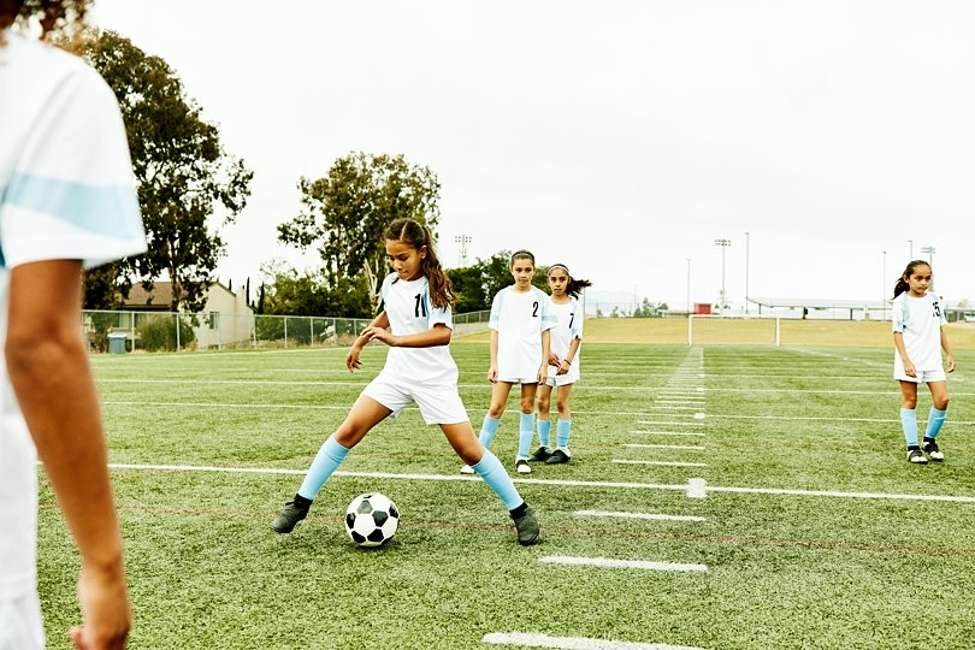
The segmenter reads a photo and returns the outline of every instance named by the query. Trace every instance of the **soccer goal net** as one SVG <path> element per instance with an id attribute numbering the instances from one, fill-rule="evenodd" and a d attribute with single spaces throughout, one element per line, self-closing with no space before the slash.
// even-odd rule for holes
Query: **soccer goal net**
<path id="1" fill-rule="evenodd" d="M 687 337 L 688 345 L 703 345 L 714 344 L 767 345 L 782 346 L 781 318 L 758 318 L 743 316 L 716 316 L 690 315 L 687 321 Z"/>

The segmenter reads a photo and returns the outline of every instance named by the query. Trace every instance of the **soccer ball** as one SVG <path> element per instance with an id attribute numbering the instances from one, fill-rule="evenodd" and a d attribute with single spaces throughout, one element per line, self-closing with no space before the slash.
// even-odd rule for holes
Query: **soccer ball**
<path id="1" fill-rule="evenodd" d="M 354 543 L 361 547 L 377 547 L 387 542 L 393 537 L 398 527 L 400 514 L 395 504 L 387 497 L 380 493 L 368 493 L 357 496 L 348 506 L 345 520 L 347 532 Z"/>

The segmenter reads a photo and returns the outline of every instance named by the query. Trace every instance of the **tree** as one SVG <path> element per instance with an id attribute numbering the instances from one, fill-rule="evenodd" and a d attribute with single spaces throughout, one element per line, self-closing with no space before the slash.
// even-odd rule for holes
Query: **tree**
<path id="1" fill-rule="evenodd" d="M 447 271 L 459 300 L 454 310 L 459 313 L 490 309 L 493 297 L 497 292 L 513 283 L 510 267 L 511 252 L 502 250 L 485 260 L 478 258 L 472 266 L 453 269 Z M 537 267 L 532 281 L 533 285 L 543 290 L 547 290 L 547 267 Z"/>
<path id="2" fill-rule="evenodd" d="M 336 160 L 325 177 L 315 180 L 302 177 L 298 182 L 303 208 L 300 214 L 278 228 L 280 240 L 304 250 L 316 247 L 323 263 L 323 270 L 330 285 L 335 287 L 340 279 L 352 279 L 362 274 L 374 309 L 378 304 L 378 286 L 388 267 L 382 238 L 387 226 L 397 218 L 408 217 L 426 224 L 434 234 L 439 217 L 439 198 L 440 184 L 435 174 L 427 167 L 410 164 L 403 156 L 377 155 L 355 152 Z"/>
<path id="3" fill-rule="evenodd" d="M 342 277 L 331 284 L 323 273 L 300 273 L 295 269 L 287 267 L 280 261 L 273 261 L 261 268 L 266 279 L 263 287 L 260 314 L 283 315 L 326 316 L 352 318 L 369 318 L 373 313 L 369 294 L 362 276 L 351 279 Z"/>
<path id="4" fill-rule="evenodd" d="M 190 311 L 202 310 L 218 259 L 225 249 L 218 229 L 232 222 L 245 206 L 253 173 L 245 167 L 243 160 L 228 155 L 222 147 L 217 126 L 202 120 L 200 107 L 186 94 L 180 79 L 162 58 L 148 55 L 130 41 L 112 31 L 95 32 L 82 42 L 80 52 L 112 88 L 121 108 L 138 188 L 139 201 L 148 241 L 148 253 L 136 258 L 128 258 L 115 265 L 115 289 L 126 294 L 134 276 L 148 289 L 165 271 L 173 285 L 172 310 L 183 305 Z M 105 306 L 116 292 L 106 292 L 105 270 L 99 278 L 86 279 L 86 307 Z"/>

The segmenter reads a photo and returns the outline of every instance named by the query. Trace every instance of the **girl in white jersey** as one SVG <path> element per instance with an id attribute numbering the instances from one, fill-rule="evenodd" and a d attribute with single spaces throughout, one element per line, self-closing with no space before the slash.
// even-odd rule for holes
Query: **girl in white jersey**
<path id="1" fill-rule="evenodd" d="M 490 316 L 491 340 L 490 348 L 491 362 L 487 378 L 493 384 L 490 408 L 484 419 L 479 439 L 487 449 L 494 439 L 513 384 L 521 384 L 521 411 L 518 450 L 515 461 L 516 472 L 530 474 L 531 468 L 528 463 L 535 425 L 534 404 L 538 384 L 545 381 L 550 350 L 550 329 L 555 325 L 547 294 L 532 285 L 535 268 L 534 254 L 521 249 L 511 256 L 510 270 L 516 283 L 501 290 L 494 296 Z M 461 473 L 471 473 L 470 465 L 461 468 Z"/>
<path id="2" fill-rule="evenodd" d="M 564 264 L 554 264 L 548 268 L 548 282 L 552 293 L 549 298 L 551 310 L 558 322 L 551 330 L 551 350 L 546 381 L 538 389 L 537 423 L 540 445 L 530 460 L 550 464 L 560 464 L 568 462 L 571 456 L 568 445 L 572 426 L 570 405 L 572 385 L 580 379 L 579 352 L 583 335 L 584 310 L 579 300 L 580 292 L 591 285 L 590 281 L 573 278 Z M 557 426 L 557 447 L 553 450 L 550 437 L 550 398 L 554 387 L 558 387 L 557 406 L 559 418 Z"/>
<path id="3" fill-rule="evenodd" d="M 438 260 L 429 231 L 422 225 L 410 219 L 399 219 L 390 224 L 385 236 L 387 257 L 394 270 L 382 284 L 383 309 L 353 345 L 346 359 L 348 370 L 353 371 L 361 367 L 360 352 L 370 341 L 380 341 L 390 347 L 384 369 L 363 391 L 343 423 L 321 447 L 297 493 L 274 520 L 272 526 L 278 533 L 290 533 L 298 522 L 306 517 L 312 501 L 352 448 L 374 427 L 390 415 L 396 416 L 409 404 L 416 403 L 425 422 L 439 425 L 453 449 L 492 489 L 504 503 L 514 521 L 521 545 L 535 544 L 539 538 L 539 528 L 534 512 L 520 496 L 512 481 L 496 457 L 477 440 L 458 392 L 458 371 L 449 351 L 452 326 L 451 308 L 454 298 L 451 285 Z"/>
<path id="4" fill-rule="evenodd" d="M 914 464 L 926 464 L 929 459 L 938 463 L 944 460 L 944 454 L 939 448 L 936 439 L 944 423 L 949 400 L 946 380 L 945 367 L 942 363 L 941 348 L 945 353 L 945 364 L 949 373 L 954 371 L 954 358 L 943 325 L 946 321 L 943 306 L 939 297 L 929 291 L 932 275 L 931 265 L 921 259 L 910 262 L 895 286 L 893 305 L 893 334 L 896 351 L 893 377 L 900 382 L 902 398 L 900 415 L 906 442 L 908 461 Z M 919 447 L 916 412 L 918 383 L 927 383 L 932 397 L 932 405 L 923 442 Z"/>

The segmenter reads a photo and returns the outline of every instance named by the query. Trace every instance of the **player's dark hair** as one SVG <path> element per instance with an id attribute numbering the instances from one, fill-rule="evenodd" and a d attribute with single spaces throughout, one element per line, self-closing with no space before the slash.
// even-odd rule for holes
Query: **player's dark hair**
<path id="1" fill-rule="evenodd" d="M 38 21 L 44 35 L 54 30 L 69 27 L 79 27 L 83 25 L 83 19 L 92 0 L 0 0 L 0 31 L 16 23 L 25 24 L 35 17 Z M 0 46 L 3 45 L 1 33 L 0 35 Z"/>
<path id="2" fill-rule="evenodd" d="M 536 264 L 534 255 L 529 251 L 523 249 L 514 252 L 511 256 L 509 264 L 509 267 L 513 267 L 515 262 L 520 259 L 525 259 L 530 260 L 533 266 Z"/>
<path id="3" fill-rule="evenodd" d="M 421 268 L 428 281 L 430 300 L 434 307 L 440 309 L 449 309 L 456 300 L 451 282 L 438 259 L 431 234 L 427 227 L 412 219 L 402 218 L 393 221 L 388 227 L 384 237 L 388 240 L 400 241 L 408 244 L 417 250 L 426 249 L 426 254 L 421 263 Z"/>
<path id="4" fill-rule="evenodd" d="M 572 276 L 568 268 L 565 264 L 557 263 L 549 267 L 548 272 L 551 273 L 554 269 L 559 268 L 563 270 L 568 277 L 567 286 L 565 290 L 566 294 L 574 298 L 578 298 L 582 290 L 593 285 L 590 281 L 583 279 L 577 279 Z"/>
<path id="5" fill-rule="evenodd" d="M 930 269 L 930 264 L 924 260 L 914 260 L 909 262 L 905 270 L 897 281 L 894 290 L 894 297 L 895 299 L 901 294 L 909 290 L 910 286 L 908 281 L 909 277 L 913 274 L 917 267 L 922 266 L 926 266 Z"/>

